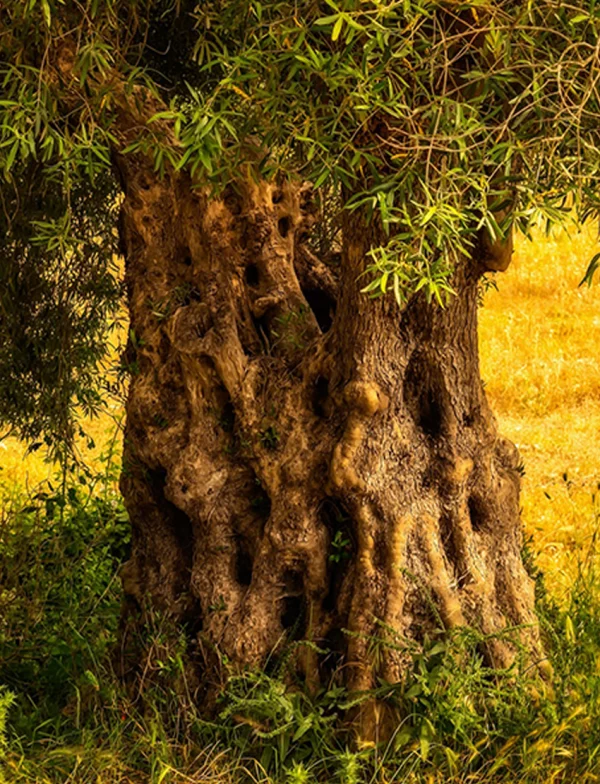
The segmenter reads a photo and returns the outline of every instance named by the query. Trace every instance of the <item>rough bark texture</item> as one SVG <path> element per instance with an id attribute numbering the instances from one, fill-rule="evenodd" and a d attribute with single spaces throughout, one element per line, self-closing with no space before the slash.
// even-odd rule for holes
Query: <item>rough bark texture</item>
<path id="1" fill-rule="evenodd" d="M 402 312 L 391 296 L 373 301 L 358 290 L 368 248 L 377 242 L 358 215 L 346 217 L 341 264 L 335 277 L 303 244 L 316 218 L 306 189 L 250 182 L 214 201 L 192 188 L 184 175 L 169 174 L 161 182 L 139 159 L 120 160 L 126 193 L 121 226 L 133 335 L 127 354 L 133 372 L 129 394 L 122 488 L 133 525 L 133 553 L 124 571 L 124 589 L 141 606 L 145 596 L 190 628 L 205 649 L 219 649 L 239 666 L 260 666 L 271 651 L 290 639 L 308 639 L 334 652 L 322 658 L 309 647 L 297 662 L 310 685 L 327 679 L 336 666 L 351 689 L 370 689 L 376 676 L 397 682 L 407 664 L 403 654 L 390 648 L 374 663 L 368 636 L 396 634 L 416 641 L 440 628 L 472 623 L 487 633 L 534 622 L 533 585 L 521 561 L 518 454 L 514 446 L 499 436 L 479 376 L 477 333 L 477 285 L 484 268 L 503 268 L 510 250 L 483 244 L 479 261 L 465 261 L 452 282 L 458 294 L 444 310 L 416 295 Z M 515 653 L 510 643 L 492 639 L 484 652 L 495 665 L 506 665 Z M 537 647 L 535 630 L 521 632 L 529 645 Z"/>

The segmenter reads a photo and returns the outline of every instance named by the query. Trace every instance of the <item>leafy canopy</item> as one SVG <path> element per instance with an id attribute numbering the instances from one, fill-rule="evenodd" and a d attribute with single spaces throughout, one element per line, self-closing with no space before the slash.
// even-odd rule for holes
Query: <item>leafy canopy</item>
<path id="1" fill-rule="evenodd" d="M 196 182 L 220 188 L 250 167 L 258 177 L 300 177 L 312 181 L 317 192 L 346 209 L 360 209 L 381 224 L 383 242 L 371 249 L 365 288 L 374 296 L 392 289 L 400 304 L 418 290 L 442 302 L 450 291 L 450 274 L 460 255 L 471 253 L 483 231 L 500 240 L 514 224 L 527 234 L 540 217 L 550 225 L 574 215 L 579 221 L 598 214 L 600 14 L 595 2 L 547 0 L 329 0 L 298 2 L 243 0 L 192 2 L 185 0 L 10 0 L 0 8 L 0 159 L 3 236 L 0 303 L 0 418 L 31 438 L 44 431 L 55 442 L 71 438 L 74 409 L 98 407 L 100 397 L 94 370 L 106 346 L 106 320 L 117 306 L 119 289 L 112 259 L 115 248 L 114 217 L 118 189 L 110 171 L 112 152 L 150 155 L 158 172 L 171 168 L 187 170 Z M 118 107 L 124 96 L 133 102 L 140 86 L 161 98 L 164 108 L 123 141 Z"/>

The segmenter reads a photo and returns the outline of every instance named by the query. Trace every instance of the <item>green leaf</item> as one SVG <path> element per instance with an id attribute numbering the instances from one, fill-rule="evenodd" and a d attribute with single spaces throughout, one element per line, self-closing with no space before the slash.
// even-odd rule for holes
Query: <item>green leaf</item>
<path id="1" fill-rule="evenodd" d="M 326 181 L 329 176 L 330 173 L 328 169 L 324 169 L 317 178 L 314 184 L 314 188 L 317 189 Z"/>
<path id="2" fill-rule="evenodd" d="M 323 26 L 333 24 L 338 20 L 339 16 L 337 13 L 333 15 L 325 16 L 315 20 L 315 25 Z"/>
<path id="3" fill-rule="evenodd" d="M 156 113 L 147 120 L 148 124 L 162 120 L 173 120 L 179 117 L 179 113 L 171 110 L 165 110 Z"/>
<path id="4" fill-rule="evenodd" d="M 394 742 L 394 748 L 396 752 L 401 749 L 409 743 L 413 738 L 413 730 L 408 726 L 406 726 L 398 732 L 395 737 Z"/>
<path id="5" fill-rule="evenodd" d="M 367 293 L 372 292 L 380 288 L 380 282 L 379 278 L 375 278 L 375 279 L 371 281 L 368 285 L 361 289 L 361 293 Z"/>
<path id="6" fill-rule="evenodd" d="M 5 171 L 7 174 L 10 170 L 15 160 L 19 147 L 19 142 L 17 139 L 13 144 L 6 159 Z"/>
<path id="7" fill-rule="evenodd" d="M 394 295 L 397 303 L 401 308 L 403 304 L 403 297 L 402 295 L 399 276 L 394 272 L 393 279 L 393 285 Z"/>
<path id="8" fill-rule="evenodd" d="M 140 139 L 136 139 L 124 148 L 121 152 L 122 154 L 126 154 L 138 151 L 142 147 L 142 142 Z"/>
<path id="9" fill-rule="evenodd" d="M 333 41 L 337 41 L 339 37 L 342 30 L 344 21 L 343 16 L 340 15 L 337 20 L 333 28 L 331 39 Z"/>
<path id="10" fill-rule="evenodd" d="M 589 288 L 592 284 L 594 276 L 597 270 L 600 265 L 600 252 L 593 256 L 589 264 L 585 274 L 579 285 L 581 288 L 586 282 Z"/>
<path id="11" fill-rule="evenodd" d="M 45 21 L 48 28 L 50 28 L 51 24 L 51 12 L 48 0 L 41 0 L 41 5 Z"/>
<path id="12" fill-rule="evenodd" d="M 576 639 L 576 633 L 574 624 L 570 615 L 565 616 L 565 632 L 567 640 L 571 644 L 575 643 Z"/>
<path id="13" fill-rule="evenodd" d="M 431 744 L 431 742 L 435 736 L 435 729 L 430 720 L 425 717 L 422 721 L 420 732 L 419 740 L 421 756 L 425 761 L 428 758 Z"/>

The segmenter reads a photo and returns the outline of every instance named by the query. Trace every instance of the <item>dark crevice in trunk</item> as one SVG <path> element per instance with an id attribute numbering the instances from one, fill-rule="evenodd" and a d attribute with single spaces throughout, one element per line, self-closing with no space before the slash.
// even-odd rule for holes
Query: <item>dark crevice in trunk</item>
<path id="1" fill-rule="evenodd" d="M 475 496 L 470 496 L 468 500 L 468 505 L 469 515 L 473 531 L 478 532 L 486 529 L 488 522 L 488 515 L 485 505 L 482 500 Z"/>
<path id="2" fill-rule="evenodd" d="M 329 586 L 327 594 L 323 600 L 323 609 L 328 612 L 333 612 L 337 606 L 339 593 L 349 566 L 354 557 L 356 549 L 351 520 L 340 500 L 334 497 L 327 497 L 323 502 L 321 508 L 321 520 L 328 530 L 330 539 L 330 544 L 328 560 L 329 574 Z"/>
<path id="3" fill-rule="evenodd" d="M 448 562 L 455 572 L 458 561 L 458 556 L 454 539 L 454 533 L 452 520 L 449 516 L 443 515 L 440 520 L 439 526 L 440 528 L 440 539 Z"/>
<path id="4" fill-rule="evenodd" d="M 303 292 L 304 296 L 316 319 L 322 333 L 328 332 L 332 325 L 336 307 L 336 301 L 326 292 L 319 289 L 305 289 Z"/>
<path id="5" fill-rule="evenodd" d="M 191 644 L 203 630 L 203 621 L 201 607 L 198 605 L 197 611 L 194 615 L 187 618 L 182 622 L 182 627 L 187 637 Z"/>
<path id="6" fill-rule="evenodd" d="M 158 348 L 158 352 L 162 362 L 166 365 L 172 355 L 172 347 L 171 342 L 168 336 L 163 332 L 161 335 L 159 344 Z"/>
<path id="7" fill-rule="evenodd" d="M 375 569 L 380 573 L 385 573 L 390 555 L 389 538 L 385 529 L 379 528 L 375 534 L 375 542 L 373 550 L 373 564 Z"/>
<path id="8" fill-rule="evenodd" d="M 329 396 L 329 379 L 323 376 L 318 376 L 314 383 L 312 398 L 312 407 L 315 414 L 320 417 L 327 417 L 327 408 L 326 404 Z"/>
<path id="9" fill-rule="evenodd" d="M 463 425 L 467 428 L 473 427 L 476 421 L 476 416 L 475 412 L 468 412 L 463 415 Z"/>
<path id="10" fill-rule="evenodd" d="M 306 605 L 303 572 L 289 569 L 284 572 L 282 579 L 283 593 L 281 604 L 281 626 L 288 631 L 289 639 L 298 640 L 304 637 L 306 626 Z"/>
<path id="11" fill-rule="evenodd" d="M 260 278 L 259 270 L 257 265 L 251 263 L 246 266 L 245 273 L 245 278 L 246 282 L 250 287 L 254 287 L 258 286 Z"/>
<path id="12" fill-rule="evenodd" d="M 278 224 L 278 231 L 282 238 L 286 238 L 291 228 L 291 222 L 289 217 L 285 216 L 279 219 Z"/>
<path id="13" fill-rule="evenodd" d="M 282 602 L 281 623 L 283 628 L 289 631 L 289 638 L 294 641 L 303 639 L 306 627 L 306 603 L 303 596 L 288 596 L 283 598 Z"/>
<path id="14" fill-rule="evenodd" d="M 235 409 L 231 401 L 227 401 L 223 407 L 219 419 L 219 423 L 221 427 L 225 432 L 230 433 L 234 432 L 235 426 Z"/>
<path id="15" fill-rule="evenodd" d="M 443 434 L 447 418 L 448 394 L 441 370 L 427 357 L 423 353 L 415 352 L 410 359 L 406 372 L 404 383 L 404 397 L 409 410 L 416 424 L 423 433 L 432 438 L 437 438 Z"/>
<path id="16" fill-rule="evenodd" d="M 251 584 L 252 578 L 253 564 L 248 544 L 244 537 L 236 537 L 236 577 L 237 581 L 240 585 L 247 586 Z"/>
<path id="17" fill-rule="evenodd" d="M 323 640 L 319 642 L 319 647 L 326 652 L 321 655 L 319 661 L 319 671 L 322 683 L 327 683 L 334 675 L 344 663 L 347 647 L 347 637 L 342 628 L 334 627 L 328 631 Z M 344 627 L 345 623 L 339 625 Z"/>
<path id="18" fill-rule="evenodd" d="M 264 489 L 258 479 L 255 479 L 256 487 L 256 491 L 252 497 L 250 502 L 252 507 L 261 518 L 263 521 L 263 525 L 269 517 L 271 513 L 271 500 L 268 494 Z"/>
<path id="19" fill-rule="evenodd" d="M 421 408 L 419 415 L 418 424 L 425 434 L 434 437 L 439 436 L 442 425 L 442 414 L 440 405 L 432 393 L 432 390 L 427 390 L 427 393 L 423 396 Z"/>
<path id="20" fill-rule="evenodd" d="M 187 571 L 191 571 L 193 556 L 193 536 L 192 523 L 186 514 L 165 497 L 165 487 L 168 474 L 164 468 L 152 469 L 147 469 L 148 484 L 152 494 L 154 501 L 162 513 L 162 518 L 171 531 L 179 546 L 179 553 Z"/>
<path id="21" fill-rule="evenodd" d="M 229 183 L 224 188 L 222 197 L 225 205 L 231 214 L 238 216 L 241 214 L 243 207 L 243 200 L 241 195 L 234 185 Z"/>

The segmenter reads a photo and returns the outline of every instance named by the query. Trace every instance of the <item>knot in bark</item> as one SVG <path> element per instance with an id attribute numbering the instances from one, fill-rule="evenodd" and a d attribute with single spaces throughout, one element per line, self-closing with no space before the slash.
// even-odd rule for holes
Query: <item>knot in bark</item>
<path id="1" fill-rule="evenodd" d="M 378 412 L 387 408 L 389 400 L 376 383 L 356 381 L 349 383 L 344 392 L 344 399 L 350 409 L 343 436 L 334 449 L 330 469 L 330 486 L 335 491 L 365 491 L 366 483 L 358 475 L 354 464 L 360 447 L 364 439 L 369 421 Z"/>

